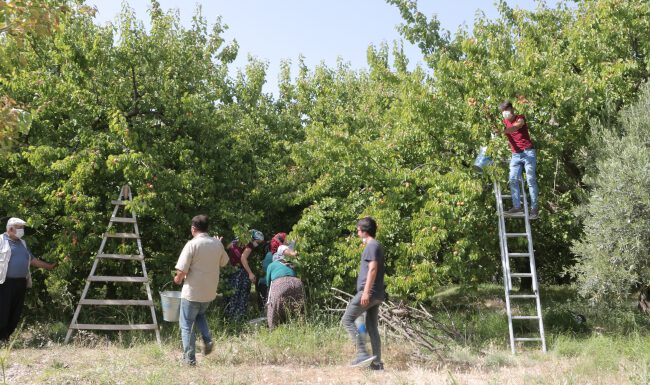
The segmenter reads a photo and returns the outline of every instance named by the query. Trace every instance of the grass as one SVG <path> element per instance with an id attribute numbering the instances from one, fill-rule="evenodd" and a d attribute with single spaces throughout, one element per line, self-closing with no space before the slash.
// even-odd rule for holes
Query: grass
<path id="1" fill-rule="evenodd" d="M 591 335 L 587 338 L 579 338 L 563 335 L 555 338 L 552 351 L 560 357 L 576 358 L 577 364 L 574 369 L 575 374 L 583 376 L 593 373 L 614 373 L 623 371 L 638 379 L 644 379 L 639 383 L 650 383 L 650 377 L 648 371 L 650 367 L 650 336 L 633 335 L 625 336 L 601 335 Z"/>
<path id="2" fill-rule="evenodd" d="M 580 302 L 573 291 L 564 287 L 544 288 L 542 299 L 549 352 L 544 355 L 536 344 L 527 345 L 516 355 L 510 354 L 506 316 L 503 310 L 502 287 L 487 284 L 475 290 L 449 288 L 434 298 L 432 313 L 449 322 L 453 322 L 464 335 L 464 341 L 444 352 L 442 360 L 415 350 L 402 340 L 383 336 L 383 357 L 387 370 L 377 374 L 347 367 L 354 354 L 353 347 L 338 323 L 338 318 L 319 315 L 280 326 L 271 332 L 266 328 L 247 325 L 233 326 L 222 323 L 217 310 L 212 310 L 209 321 L 216 348 L 207 358 L 198 353 L 198 368 L 180 367 L 180 334 L 177 324 L 162 322 L 163 345 L 153 343 L 153 332 L 100 333 L 78 332 L 72 345 L 62 345 L 67 325 L 57 322 L 27 325 L 16 340 L 7 369 L 7 383 L 102 384 L 172 384 L 185 383 L 208 384 L 287 384 L 297 383 L 350 384 L 521 384 L 650 384 L 650 341 L 648 316 L 629 309 L 617 310 L 591 309 Z M 576 314 L 584 315 L 586 322 L 576 321 Z M 531 310 L 521 306 L 517 309 L 522 312 Z"/>
<path id="3" fill-rule="evenodd" d="M 7 370 L 10 362 L 9 360 L 11 353 L 19 334 L 22 329 L 22 323 L 19 328 L 16 330 L 16 334 L 12 335 L 8 341 L 0 342 L 0 373 L 2 377 L 2 383 L 5 384 L 7 383 Z"/>
<path id="4" fill-rule="evenodd" d="M 281 365 L 289 362 L 298 365 L 329 365 L 341 363 L 341 351 L 345 350 L 346 340 L 338 328 L 323 325 L 289 324 L 282 325 L 272 332 L 264 328 L 233 336 L 225 332 L 218 336 L 215 340 L 216 345 L 222 348 L 211 357 L 216 363 L 227 365 L 241 365 L 255 362 L 264 365 Z"/>

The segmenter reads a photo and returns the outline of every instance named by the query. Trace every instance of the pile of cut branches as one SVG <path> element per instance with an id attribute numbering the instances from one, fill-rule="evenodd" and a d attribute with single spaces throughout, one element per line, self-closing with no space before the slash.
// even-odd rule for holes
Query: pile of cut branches
<path id="1" fill-rule="evenodd" d="M 441 352 L 448 349 L 450 345 L 462 342 L 463 337 L 456 327 L 448 312 L 445 312 L 446 322 L 441 321 L 435 317 L 421 305 L 417 308 L 408 305 L 403 302 L 395 303 L 391 301 L 385 301 L 380 305 L 379 314 L 379 321 L 391 336 L 404 340 L 416 347 L 428 351 L 437 355 L 439 359 L 443 359 Z M 343 312 L 353 295 L 332 287 L 335 299 L 345 305 L 343 308 L 330 308 L 329 311 Z"/>

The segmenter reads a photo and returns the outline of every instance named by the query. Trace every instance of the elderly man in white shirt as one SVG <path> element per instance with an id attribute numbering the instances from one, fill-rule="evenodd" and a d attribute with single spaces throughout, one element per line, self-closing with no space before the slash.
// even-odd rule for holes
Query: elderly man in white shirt
<path id="1" fill-rule="evenodd" d="M 16 328 L 20 320 L 24 304 L 26 289 L 31 286 L 30 266 L 52 270 L 56 265 L 42 261 L 34 257 L 23 239 L 26 222 L 21 219 L 13 217 L 8 220 L 5 233 L 0 236 L 0 341 L 7 341 Z"/>

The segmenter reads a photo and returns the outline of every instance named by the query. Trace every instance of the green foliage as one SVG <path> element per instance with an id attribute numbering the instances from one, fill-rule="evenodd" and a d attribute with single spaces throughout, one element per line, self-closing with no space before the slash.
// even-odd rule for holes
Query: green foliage
<path id="1" fill-rule="evenodd" d="M 539 157 L 538 180 L 541 188 L 542 220 L 535 222 L 534 233 L 540 276 L 543 281 L 563 281 L 562 271 L 573 263 L 570 246 L 580 233 L 581 225 L 571 209 L 586 195 L 581 185 L 589 153 L 590 119 L 608 120 L 609 106 L 619 106 L 634 100 L 640 83 L 648 78 L 648 63 L 650 8 L 647 2 L 606 0 L 582 2 L 570 7 L 561 4 L 554 10 L 542 4 L 534 11 L 512 9 L 504 2 L 499 3 L 500 17 L 492 21 L 479 14 L 471 32 L 461 28 L 453 37 L 441 29 L 435 17 L 426 18 L 411 0 L 390 0 L 401 12 L 405 22 L 400 28 L 405 38 L 421 47 L 433 75 L 420 68 L 407 72 L 400 48 L 394 48 L 392 66 L 388 46 L 371 47 L 368 52 L 369 71 L 354 72 L 341 63 L 335 68 L 303 69 L 294 87 L 286 85 L 303 115 L 305 139 L 293 147 L 292 156 L 296 166 L 292 173 L 297 187 L 296 203 L 309 205 L 294 228 L 302 240 L 302 258 L 328 263 L 312 267 L 307 276 L 324 288 L 331 284 L 351 289 L 360 250 L 352 232 L 356 218 L 369 214 L 378 218 L 380 241 L 386 246 L 389 292 L 418 301 L 429 300 L 440 284 L 457 283 L 472 285 L 499 275 L 497 233 L 489 178 L 476 177 L 470 169 L 479 147 L 488 144 L 491 156 L 498 162 L 490 174 L 505 182 L 505 169 L 500 162 L 510 156 L 504 140 L 489 140 L 491 130 L 500 123 L 496 105 L 505 98 L 513 98 L 517 110 L 527 115 Z"/>
<path id="2" fill-rule="evenodd" d="M 8 152 L 12 145 L 20 135 L 26 135 L 31 127 L 32 119 L 32 115 L 28 112 L 18 108 L 15 108 L 15 101 L 8 97 L 0 97 L 0 121 L 2 121 L 0 128 L 0 152 Z"/>
<path id="3" fill-rule="evenodd" d="M 59 27 L 60 18 L 69 10 L 64 1 L 59 0 L 37 1 L 14 0 L 10 1 L 0 0 L 0 41 L 6 43 L 5 36 L 11 36 L 11 42 L 19 47 L 24 46 L 26 39 L 53 34 Z M 4 94 L 0 94 L 0 154 L 8 152 L 19 136 L 27 134 L 31 124 L 32 114 L 22 109 L 30 107 L 28 102 L 17 104 L 15 100 Z M 91 9 L 86 6 L 81 6 L 78 11 L 92 13 Z M 19 56 L 20 65 L 25 64 L 27 59 L 25 56 Z M 0 75 L 0 84 L 5 80 Z M 0 61 L 7 60 L 4 56 Z"/>
<path id="4" fill-rule="evenodd" d="M 68 9 L 66 2 L 61 0 L 37 1 L 15 0 L 10 1 L 2 0 L 0 4 L 0 33 L 5 33 L 22 40 L 31 35 L 45 35 L 53 33 L 59 26 L 60 18 Z M 86 6 L 82 9 L 87 12 L 92 11 Z"/>
<path id="5" fill-rule="evenodd" d="M 594 304 L 616 306 L 621 306 L 632 289 L 650 283 L 650 169 L 650 119 L 647 114 L 650 104 L 650 84 L 645 84 L 642 88 L 642 93 L 638 101 L 620 112 L 618 122 L 611 127 L 595 126 L 594 148 L 598 148 L 591 173 L 585 181 L 591 188 L 589 203 L 580 209 L 584 217 L 584 236 L 574 244 L 573 251 L 580 257 L 571 271 L 576 277 L 576 283 L 580 293 Z"/>
<path id="6" fill-rule="evenodd" d="M 341 64 L 335 71 L 322 67 L 303 73 L 294 92 L 306 94 L 296 100 L 310 100 L 305 113 L 309 118 L 306 123 L 304 141 L 294 146 L 292 156 L 296 165 L 293 177 L 297 186 L 296 204 L 310 204 L 293 230 L 298 236 L 308 278 L 317 285 L 349 286 L 356 276 L 361 247 L 354 231 L 356 219 L 365 215 L 373 215 L 380 223 L 379 240 L 387 246 L 390 291 L 423 301 L 436 292 L 436 285 L 465 277 L 469 283 L 485 277 L 493 270 L 480 268 L 491 265 L 489 254 L 489 220 L 483 182 L 469 172 L 471 150 L 461 137 L 463 132 L 435 123 L 449 120 L 445 101 L 433 98 L 429 92 L 424 72 L 420 68 L 412 73 L 390 70 L 388 47 L 369 48 L 368 56 L 371 67 L 368 73 L 356 73 Z M 481 241 L 473 243 L 464 238 L 476 232 L 473 223 L 486 229 L 477 238 Z M 311 261 L 329 261 L 325 264 L 312 265 Z M 398 50 L 394 55 L 397 63 L 401 58 Z M 307 95 L 319 95 L 311 100 Z"/>
<path id="7" fill-rule="evenodd" d="M 491 130 L 499 123 L 496 105 L 504 98 L 513 98 L 517 109 L 527 115 L 539 154 L 538 179 L 541 189 L 542 218 L 533 226 L 541 279 L 554 282 L 575 259 L 569 248 L 583 228 L 572 210 L 585 196 L 583 177 L 591 161 L 590 120 L 609 121 L 610 111 L 635 100 L 640 84 L 649 77 L 650 11 L 647 1 L 596 0 L 551 9 L 542 4 L 534 11 L 517 10 L 499 2 L 500 17 L 491 21 L 480 14 L 471 32 L 461 29 L 453 35 L 440 29 L 439 22 L 420 13 L 412 0 L 391 0 L 404 17 L 403 36 L 422 47 L 429 69 L 407 70 L 407 61 L 400 45 L 368 48 L 368 70 L 354 71 L 342 62 L 334 67 L 307 68 L 299 58 L 297 78 L 291 79 L 289 63 L 283 63 L 277 99 L 261 91 L 266 79 L 266 64 L 252 59 L 234 78 L 227 74 L 239 48 L 224 40 L 225 25 L 218 18 L 211 29 L 199 12 L 189 28 L 181 27 L 178 17 L 152 1 L 149 30 L 126 7 L 114 25 L 96 26 L 90 9 L 68 5 L 51 32 L 29 34 L 29 45 L 18 34 L 3 35 L 0 47 L 0 95 L 7 95 L 4 110 L 19 107 L 31 112 L 30 130 L 11 134 L 11 147 L 0 156 L 2 213 L 26 218 L 38 232 L 28 241 L 36 255 L 61 263 L 52 274 L 35 273 L 38 297 L 70 310 L 83 285 L 108 219 L 110 203 L 123 183 L 130 183 L 136 196 L 131 208 L 137 211 L 150 275 L 156 288 L 169 281 L 168 273 L 188 236 L 190 217 L 203 212 L 212 218 L 212 233 L 226 236 L 225 242 L 253 227 L 268 235 L 291 229 L 300 251 L 301 273 L 313 302 L 320 304 L 332 285 L 350 290 L 356 277 L 361 246 L 353 231 L 357 219 L 368 214 L 378 218 L 379 238 L 386 248 L 389 293 L 415 301 L 430 301 L 442 285 L 459 284 L 469 287 L 500 277 L 497 234 L 490 177 L 474 175 L 471 167 L 478 148 L 486 144 L 496 164 L 489 174 L 505 180 L 502 161 L 510 155 L 504 140 L 489 140 Z"/>
<path id="8" fill-rule="evenodd" d="M 211 232 L 231 238 L 238 229 L 256 227 L 268 233 L 271 225 L 286 228 L 293 210 L 283 197 L 291 188 L 277 182 L 277 170 L 285 169 L 290 161 L 279 139 L 292 140 L 295 133 L 285 129 L 274 102 L 260 90 L 265 78 L 265 65 L 253 60 L 235 80 L 228 76 L 228 67 L 237 55 L 237 43 L 226 43 L 221 35 L 226 27 L 218 18 L 210 31 L 206 20 L 198 13 L 189 29 L 182 28 L 175 12 L 164 13 L 157 2 L 152 2 L 150 31 L 125 6 L 115 25 L 96 26 L 90 14 L 72 8 L 61 17 L 60 27 L 50 34 L 30 36 L 30 45 L 19 45 L 13 35 L 4 36 L 0 50 L 0 94 L 7 94 L 18 104 L 29 104 L 35 112 L 30 131 L 16 138 L 14 150 L 0 157 L 2 214 L 24 217 L 37 232 L 27 240 L 35 255 L 60 264 L 48 277 L 35 272 L 36 290 L 41 294 L 30 298 L 47 298 L 46 291 L 57 306 L 70 310 L 80 293 L 109 218 L 111 203 L 124 183 L 131 184 L 136 200 L 129 208 L 137 211 L 149 272 L 157 289 L 170 280 L 168 274 L 189 234 L 190 218 L 202 212 L 211 216 Z"/>

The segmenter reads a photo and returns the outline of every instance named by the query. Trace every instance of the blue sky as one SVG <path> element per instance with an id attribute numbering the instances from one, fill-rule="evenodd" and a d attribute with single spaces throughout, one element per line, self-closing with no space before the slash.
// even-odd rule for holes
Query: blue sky
<path id="1" fill-rule="evenodd" d="M 397 8 L 380 0 L 203 0 L 159 0 L 163 9 L 177 9 L 183 25 L 189 25 L 197 7 L 201 5 L 203 14 L 210 23 L 220 15 L 230 29 L 223 35 L 228 41 L 236 39 L 240 47 L 238 58 L 234 64 L 233 71 L 246 65 L 248 53 L 268 63 L 267 84 L 264 91 L 276 93 L 279 68 L 281 60 L 288 59 L 295 63 L 300 54 L 304 55 L 307 64 L 311 69 L 321 62 L 334 67 L 339 56 L 356 69 L 366 68 L 366 51 L 370 44 L 378 45 L 386 41 L 391 47 L 393 41 L 402 39 L 395 28 L 402 21 Z M 453 32 L 463 25 L 472 26 L 477 10 L 481 10 L 490 18 L 497 16 L 496 8 L 492 0 L 430 0 L 418 2 L 420 9 L 427 15 L 436 14 L 444 28 Z M 98 10 L 95 22 L 102 24 L 114 20 L 121 9 L 121 2 L 114 0 L 87 0 L 87 4 L 95 6 Z M 146 22 L 148 18 L 149 0 L 127 0 L 128 4 L 135 9 L 138 18 Z M 404 42 L 404 48 L 412 66 L 423 61 L 422 56 L 416 46 Z M 510 6 L 531 9 L 537 6 L 535 0 L 508 0 Z M 548 5 L 553 5 L 558 1 L 548 0 Z"/>

